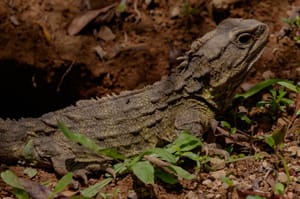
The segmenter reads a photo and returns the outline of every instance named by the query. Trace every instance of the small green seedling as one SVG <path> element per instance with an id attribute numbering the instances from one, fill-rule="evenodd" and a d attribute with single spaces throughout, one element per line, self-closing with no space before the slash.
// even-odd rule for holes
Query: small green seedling
<path id="1" fill-rule="evenodd" d="M 247 99 L 259 93 L 265 89 L 269 88 L 270 97 L 257 103 L 257 106 L 262 107 L 266 107 L 270 112 L 273 119 L 275 119 L 278 113 L 281 112 L 285 112 L 287 106 L 292 104 L 295 102 L 294 101 L 286 97 L 288 92 L 287 91 L 295 92 L 296 93 L 300 93 L 300 89 L 298 85 L 296 85 L 292 82 L 287 80 L 277 79 L 270 79 L 264 81 L 257 84 L 251 88 L 246 92 L 241 94 L 237 94 L 235 97 L 236 99 L 240 98 L 241 99 Z M 275 89 L 275 87 L 271 87 L 275 85 L 275 84 L 280 85 L 280 89 Z"/>
<path id="2" fill-rule="evenodd" d="M 276 130 L 275 129 L 271 135 L 269 135 L 265 136 L 265 140 L 267 144 L 275 150 L 278 148 L 281 148 L 284 142 L 285 136 L 287 132 L 287 130 L 286 126 L 284 126 L 281 128 Z"/>
<path id="3" fill-rule="evenodd" d="M 285 186 L 281 183 L 279 183 L 279 182 L 275 184 L 274 191 L 276 195 L 283 195 L 284 193 Z"/>
<path id="4" fill-rule="evenodd" d="M 226 121 L 221 121 L 221 126 L 228 129 L 229 130 L 229 134 L 232 135 L 236 133 L 237 129 L 236 127 L 233 127 L 230 125 L 231 124 Z"/>
<path id="5" fill-rule="evenodd" d="M 287 106 L 293 104 L 294 102 L 293 100 L 286 98 L 287 93 L 288 92 L 282 89 L 276 90 L 272 88 L 273 89 L 269 89 L 270 94 L 271 94 L 269 98 L 265 100 L 259 101 L 257 104 L 258 107 L 265 107 L 269 109 L 272 117 L 275 119 L 275 116 L 280 112 L 285 112 Z"/>
<path id="6" fill-rule="evenodd" d="M 230 187 L 231 187 L 235 184 L 233 184 L 233 179 L 232 181 L 229 177 L 225 176 L 221 176 L 221 181 L 226 184 Z"/>
<path id="7" fill-rule="evenodd" d="M 296 26 L 294 27 L 300 28 L 300 18 L 298 15 L 296 16 L 295 17 L 291 19 L 287 18 L 283 18 L 282 21 L 287 24 L 291 27 Z"/>
<path id="8" fill-rule="evenodd" d="M 300 26 L 300 18 L 298 14 L 296 17 L 295 15 L 295 17 L 291 19 L 285 18 L 282 19 L 284 23 L 288 24 L 290 28 L 294 35 L 292 38 L 297 44 L 300 44 L 300 36 L 299 32 Z"/>

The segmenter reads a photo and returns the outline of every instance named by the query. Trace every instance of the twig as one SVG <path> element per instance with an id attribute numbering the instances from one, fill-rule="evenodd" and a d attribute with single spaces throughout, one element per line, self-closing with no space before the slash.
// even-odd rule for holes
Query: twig
<path id="1" fill-rule="evenodd" d="M 163 161 L 158 158 L 152 156 L 146 155 L 145 154 L 144 159 L 145 159 L 152 163 L 153 164 L 161 168 L 167 172 L 167 173 L 174 174 L 174 173 L 170 168 L 169 170 L 169 166 L 171 166 L 171 164 L 167 162 Z"/>
<path id="2" fill-rule="evenodd" d="M 60 92 L 60 89 L 65 77 L 66 77 L 66 76 L 71 70 L 74 65 L 75 61 L 73 61 L 62 76 L 59 82 L 57 87 L 56 92 Z"/>
<path id="3" fill-rule="evenodd" d="M 136 21 L 139 21 L 141 18 L 141 14 L 137 7 L 138 0 L 135 0 L 134 3 L 134 10 L 136 13 L 138 17 Z"/>

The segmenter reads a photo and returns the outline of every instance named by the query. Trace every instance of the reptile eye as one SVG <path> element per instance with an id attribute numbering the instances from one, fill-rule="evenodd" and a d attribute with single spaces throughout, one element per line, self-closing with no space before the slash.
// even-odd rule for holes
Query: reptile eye
<path id="1" fill-rule="evenodd" d="M 237 41 L 241 44 L 246 45 L 244 44 L 249 44 L 252 40 L 253 38 L 251 34 L 247 33 L 243 33 L 239 35 L 237 39 Z"/>

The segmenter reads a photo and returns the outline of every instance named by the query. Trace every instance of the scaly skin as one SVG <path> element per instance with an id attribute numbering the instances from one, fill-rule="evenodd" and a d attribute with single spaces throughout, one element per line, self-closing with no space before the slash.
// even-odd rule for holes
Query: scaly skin
<path id="1" fill-rule="evenodd" d="M 224 111 L 230 104 L 235 90 L 243 80 L 253 64 L 259 57 L 267 41 L 268 27 L 264 24 L 255 20 L 227 19 L 221 23 L 218 27 L 193 43 L 190 49 L 183 58 L 183 62 L 170 75 L 152 85 L 139 90 L 122 92 L 119 96 L 79 101 L 76 106 L 72 106 L 53 112 L 48 113 L 38 118 L 26 118 L 18 120 L 0 120 L 0 147 L 0 158 L 2 162 L 13 161 L 23 161 L 27 163 L 43 166 L 53 167 L 58 174 L 64 174 L 68 171 L 72 171 L 88 167 L 92 165 L 102 165 L 107 161 L 107 157 L 101 157 L 66 139 L 57 126 L 57 121 L 61 121 L 73 131 L 82 133 L 93 140 L 103 148 L 116 148 L 119 152 L 129 156 L 140 152 L 152 147 L 174 140 L 181 131 L 187 129 L 199 138 L 209 127 L 209 123 L 216 113 Z"/>

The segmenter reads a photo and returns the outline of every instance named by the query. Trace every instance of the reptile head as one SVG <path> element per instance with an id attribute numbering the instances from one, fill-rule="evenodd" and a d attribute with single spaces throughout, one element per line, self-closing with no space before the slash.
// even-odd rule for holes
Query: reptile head
<path id="1" fill-rule="evenodd" d="M 188 53 L 188 64 L 181 64 L 181 71 L 183 66 L 187 66 L 184 70 L 186 84 L 185 90 L 190 93 L 192 92 L 202 98 L 217 110 L 223 110 L 230 104 L 236 88 L 238 87 L 245 77 L 255 61 L 259 58 L 268 40 L 268 29 L 267 25 L 256 20 L 250 19 L 245 20 L 241 19 L 235 19 L 231 18 L 225 20 L 218 25 L 217 28 L 192 44 L 191 49 Z"/>

